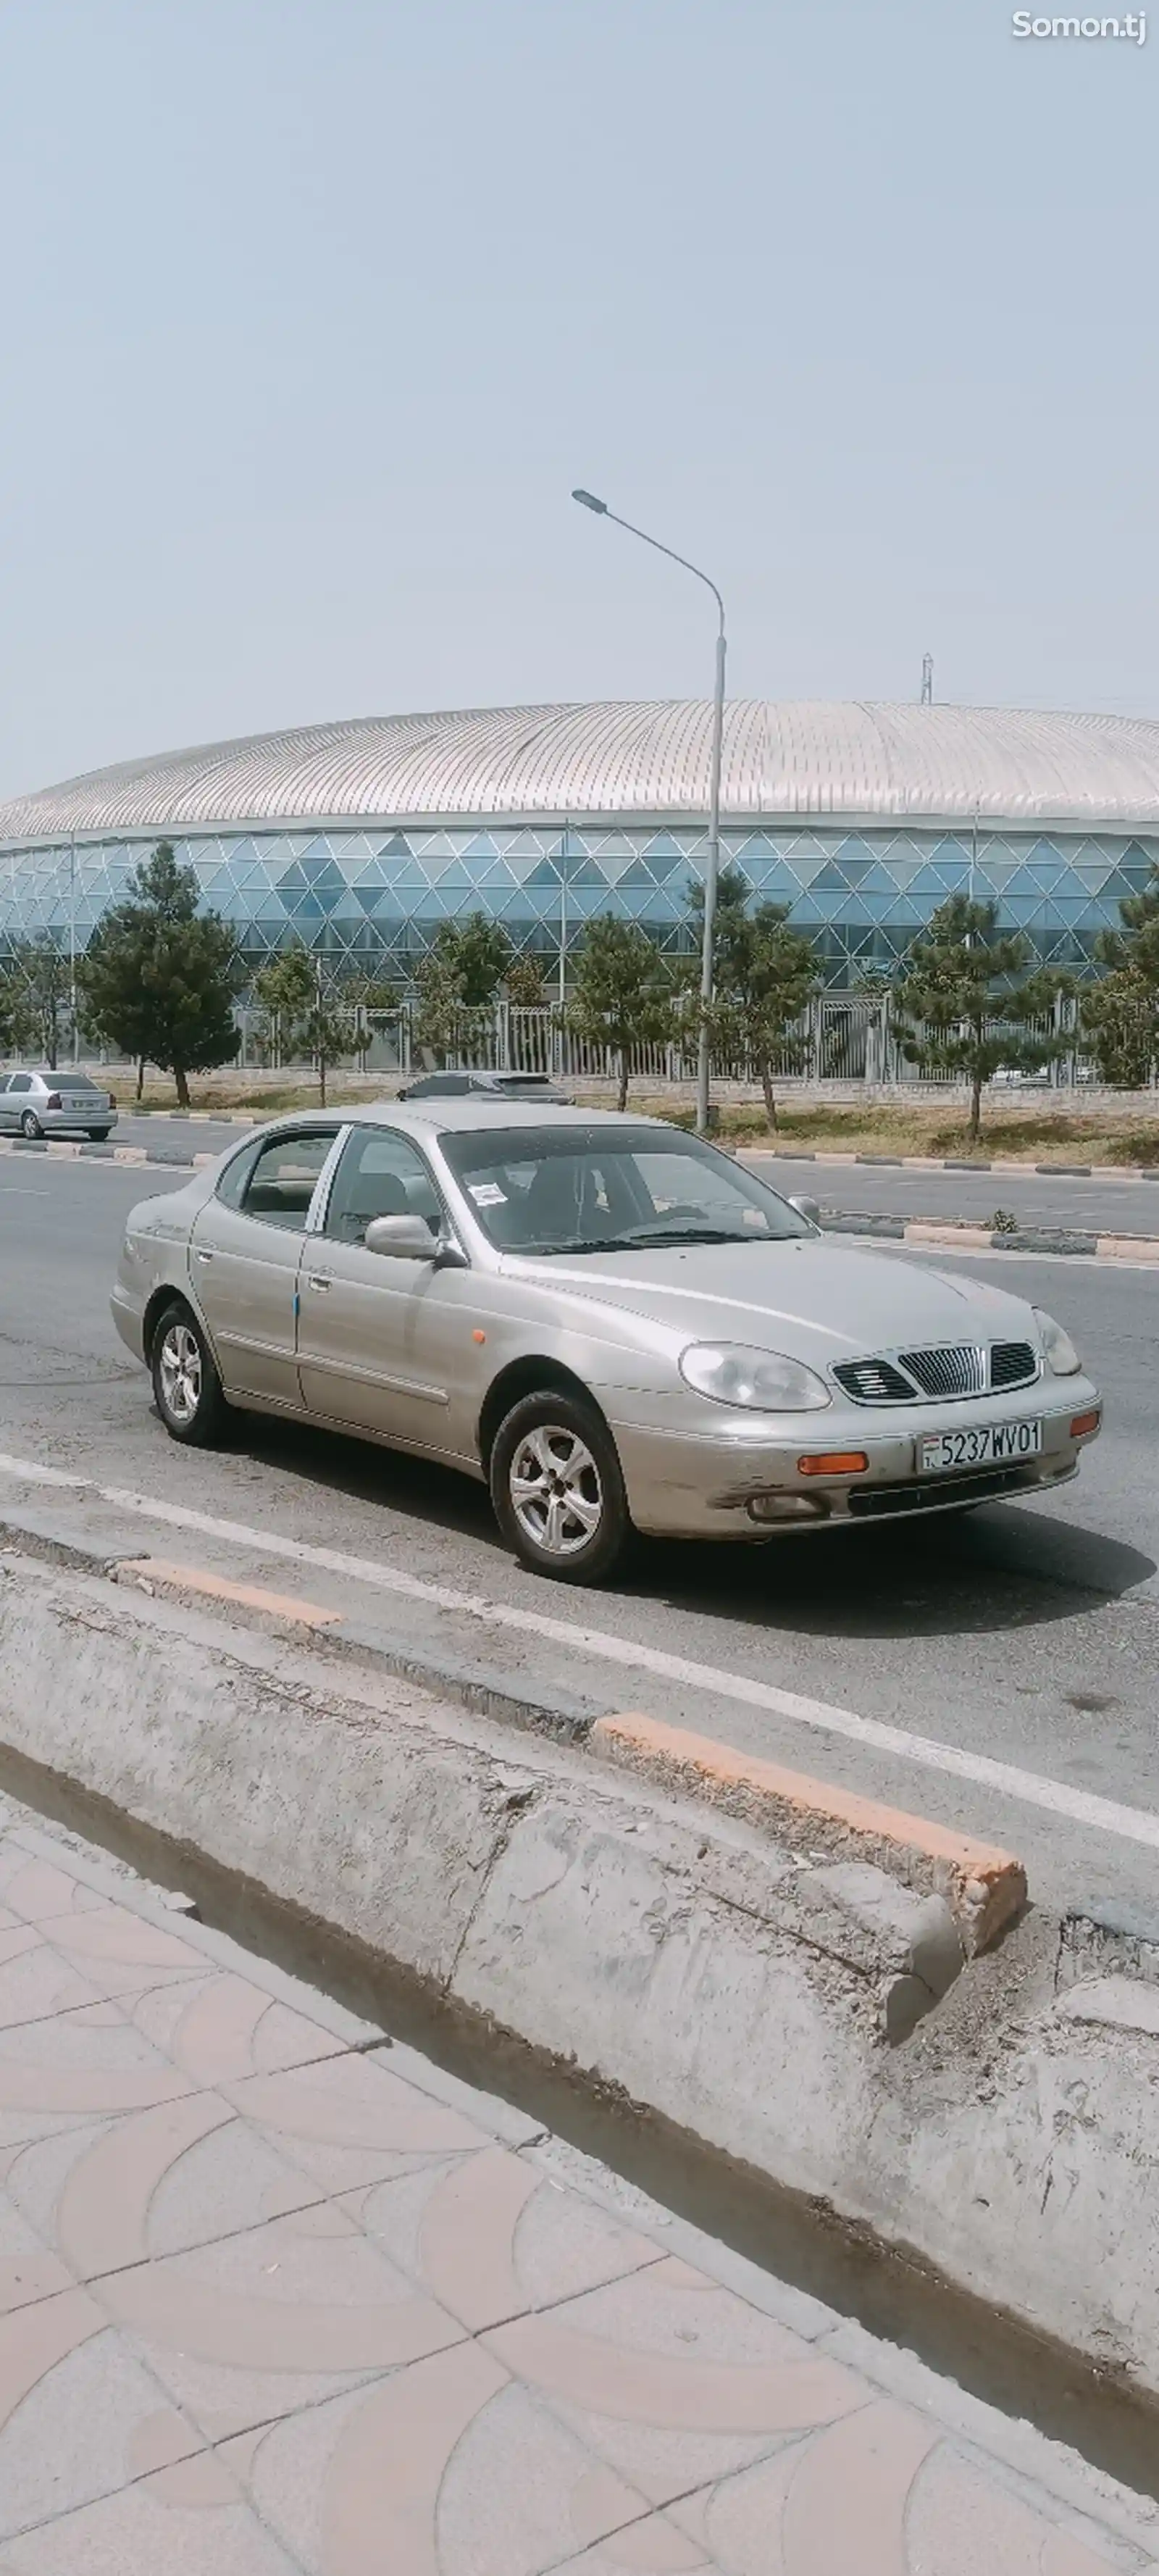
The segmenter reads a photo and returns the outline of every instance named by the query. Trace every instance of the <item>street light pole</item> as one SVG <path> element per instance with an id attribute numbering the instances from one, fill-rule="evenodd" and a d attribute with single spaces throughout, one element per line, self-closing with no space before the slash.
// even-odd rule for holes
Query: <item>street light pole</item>
<path id="1" fill-rule="evenodd" d="M 77 1018 L 76 934 L 76 847 L 74 831 L 70 836 L 69 962 L 70 1016 L 71 1030 L 72 1060 L 75 1068 L 79 1060 L 79 1036 Z"/>
<path id="2" fill-rule="evenodd" d="M 609 520 L 693 574 L 713 595 L 718 615 L 711 743 L 707 865 L 705 873 L 701 969 L 701 1014 L 698 1038 L 697 1095 L 697 1132 L 706 1135 L 711 1123 L 710 1090 L 711 1058 L 709 1018 L 714 986 L 714 943 L 720 859 L 720 807 L 726 655 L 726 618 L 722 594 L 709 576 L 687 559 L 610 510 L 606 502 L 578 487 L 571 496 L 582 506 Z"/>

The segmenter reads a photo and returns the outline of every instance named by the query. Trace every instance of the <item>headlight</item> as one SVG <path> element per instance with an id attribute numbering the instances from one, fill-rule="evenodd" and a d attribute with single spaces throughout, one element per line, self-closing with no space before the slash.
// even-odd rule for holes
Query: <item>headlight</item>
<path id="1" fill-rule="evenodd" d="M 1077 1373 L 1082 1365 L 1080 1356 L 1067 1332 L 1049 1313 L 1036 1307 L 1033 1311 L 1038 1325 L 1044 1354 L 1053 1373 L 1063 1377 Z"/>
<path id="2" fill-rule="evenodd" d="M 808 1368 L 786 1356 L 735 1345 L 691 1345 L 680 1355 L 679 1368 L 687 1384 L 700 1394 L 722 1404 L 775 1413 L 824 1408 L 831 1400 L 825 1384 Z"/>

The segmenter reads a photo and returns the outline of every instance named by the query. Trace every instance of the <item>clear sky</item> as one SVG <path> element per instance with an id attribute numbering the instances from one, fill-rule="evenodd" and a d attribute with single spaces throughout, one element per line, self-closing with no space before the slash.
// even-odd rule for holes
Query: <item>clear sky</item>
<path id="1" fill-rule="evenodd" d="M 581 482 L 711 569 L 728 598 L 734 695 L 914 697 L 929 648 L 939 698 L 1159 713 L 1156 472 L 1159 0 L 1148 43 L 1016 40 L 1004 0 L 0 0 L 3 556 L 0 589 L 0 796 L 129 755 L 281 725 L 394 710 L 610 695 L 697 694 L 711 685 L 712 604 L 684 577 L 569 501 Z"/>

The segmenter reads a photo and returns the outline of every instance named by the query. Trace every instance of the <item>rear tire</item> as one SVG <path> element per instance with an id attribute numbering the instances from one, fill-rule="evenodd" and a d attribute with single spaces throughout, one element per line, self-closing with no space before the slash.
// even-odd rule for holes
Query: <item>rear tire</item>
<path id="1" fill-rule="evenodd" d="M 185 1304 L 176 1300 L 164 1310 L 153 1335 L 150 1362 L 156 1406 L 169 1436 L 182 1445 L 213 1447 L 223 1437 L 228 1411 L 217 1369 L 198 1321 Z"/>
<path id="2" fill-rule="evenodd" d="M 579 1584 L 603 1582 L 623 1558 L 633 1533 L 618 1454 L 610 1432 L 597 1408 L 579 1396 L 546 1388 L 517 1402 L 500 1425 L 490 1457 L 490 1486 L 493 1505 L 502 1536 L 528 1570 L 557 1580 Z"/>
<path id="3" fill-rule="evenodd" d="M 108 1141 L 110 1130 L 104 1127 L 93 1127 L 86 1131 L 89 1141 L 96 1143 Z"/>
<path id="4" fill-rule="evenodd" d="M 23 1136 L 30 1140 L 41 1140 L 44 1132 L 40 1121 L 35 1112 L 30 1109 L 24 1112 L 20 1119 L 20 1129 Z"/>

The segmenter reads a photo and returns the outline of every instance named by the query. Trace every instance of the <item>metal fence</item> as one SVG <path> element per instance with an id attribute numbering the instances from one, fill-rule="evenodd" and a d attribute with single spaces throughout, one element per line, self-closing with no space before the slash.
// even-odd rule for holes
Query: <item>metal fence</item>
<path id="1" fill-rule="evenodd" d="M 614 1051 L 574 1034 L 552 1008 L 527 1009 L 500 1002 L 492 1009 L 465 1013 L 454 1045 L 435 1054 L 420 1043 L 417 1008 L 405 1002 L 389 1012 L 352 1011 L 333 1069 L 404 1077 L 439 1064 L 449 1069 L 513 1070 L 568 1080 L 614 1080 L 620 1068 Z M 890 997 L 826 992 L 814 998 L 772 1069 L 778 1088 L 817 1084 L 953 1088 L 962 1084 L 960 1074 L 924 1071 L 905 1057 L 892 1032 Z M 1039 1079 L 1057 1089 L 1099 1081 L 1097 1066 L 1080 1044 L 1076 1002 L 1066 998 L 1046 1018 L 1029 1026 L 1051 1051 L 1058 1036 L 1072 1036 L 1073 1046 L 1043 1066 Z M 252 1005 L 240 1005 L 236 1014 L 241 1039 L 237 1063 L 242 1071 L 299 1069 L 309 1060 L 297 1052 L 280 1056 L 272 1049 L 267 1015 Z M 680 1083 L 695 1079 L 695 1055 L 678 1043 L 644 1043 L 629 1048 L 629 1071 L 633 1082 Z M 752 1063 L 718 1061 L 716 1079 L 750 1086 L 758 1079 Z M 994 1022 L 991 1031 L 1001 1039 L 1002 1022 Z"/>
<path id="2" fill-rule="evenodd" d="M 929 1073 L 907 1059 L 893 1034 L 889 997 L 819 994 L 791 1032 L 773 1070 L 778 1084 L 830 1082 L 953 1088 L 962 1078 L 953 1072 Z M 574 1034 L 551 1009 L 517 1009 L 501 1002 L 493 1012 L 472 1014 L 458 1047 L 444 1052 L 443 1063 L 456 1068 L 503 1069 L 572 1079 L 607 1080 L 619 1072 L 615 1052 Z M 1079 1043 L 1075 1005 L 1063 1001 L 1056 1012 L 1017 1030 L 1019 1041 L 1038 1033 L 1044 1043 L 1043 1077 L 1055 1088 L 1096 1079 L 1096 1068 Z M 416 1041 L 414 1016 L 405 1005 L 395 1013 L 375 1017 L 371 1041 L 365 1051 L 365 1069 L 410 1071 L 435 1062 Z M 629 1048 L 629 1070 L 634 1081 L 682 1082 L 695 1077 L 695 1056 L 679 1043 L 644 1043 Z M 751 1062 L 720 1063 L 715 1068 L 719 1077 L 749 1084 L 757 1078 Z M 1075 1046 L 1053 1062 L 1045 1061 L 1059 1035 L 1074 1034 Z M 997 1021 L 990 1031 L 1001 1042 L 1004 1023 Z"/>

